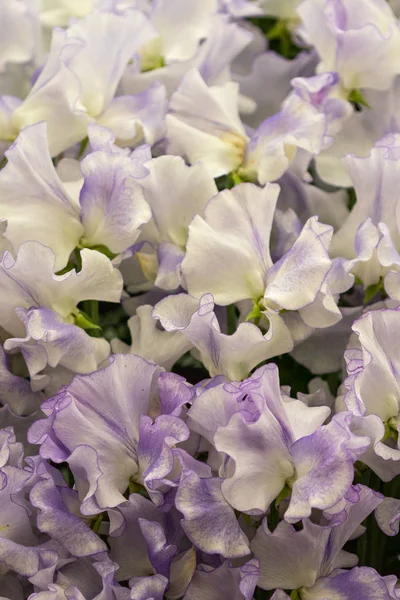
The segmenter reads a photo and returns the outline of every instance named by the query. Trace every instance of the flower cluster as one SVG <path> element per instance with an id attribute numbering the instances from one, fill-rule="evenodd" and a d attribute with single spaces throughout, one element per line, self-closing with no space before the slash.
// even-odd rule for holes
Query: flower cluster
<path id="1" fill-rule="evenodd" d="M 0 599 L 7 600 L 398 600 L 400 500 L 400 2 L 383 0 L 0 0 Z"/>

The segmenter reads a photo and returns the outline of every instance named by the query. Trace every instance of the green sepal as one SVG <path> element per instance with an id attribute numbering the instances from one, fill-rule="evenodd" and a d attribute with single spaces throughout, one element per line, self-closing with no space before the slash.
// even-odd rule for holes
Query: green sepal
<path id="1" fill-rule="evenodd" d="M 78 311 L 80 312 L 74 314 L 74 321 L 77 326 L 86 331 L 87 330 L 101 330 L 101 327 L 92 321 L 88 315 L 84 312 L 82 311 Z"/>
<path id="2" fill-rule="evenodd" d="M 286 23 L 282 20 L 278 20 L 268 31 L 266 35 L 267 39 L 271 41 L 272 40 L 276 40 L 281 39 L 283 35 L 287 32 Z"/>
<path id="3" fill-rule="evenodd" d="M 143 73 L 149 72 L 166 66 L 165 58 L 162 56 L 158 56 L 160 57 L 154 57 L 153 61 L 149 61 L 149 64 L 143 69 L 140 71 Z"/>
<path id="4" fill-rule="evenodd" d="M 372 285 L 367 288 L 366 288 L 364 296 L 364 305 L 368 304 L 379 292 L 383 290 L 382 280 L 377 283 Z"/>
<path id="5" fill-rule="evenodd" d="M 134 493 L 139 494 L 146 498 L 148 498 L 148 494 L 145 487 L 139 483 L 136 482 L 132 479 L 130 479 L 128 489 L 129 495 L 134 494 Z"/>
<path id="6" fill-rule="evenodd" d="M 98 252 L 103 254 L 109 258 L 111 260 L 113 260 L 119 254 L 116 254 L 111 251 L 110 251 L 108 247 L 104 245 L 95 245 L 93 246 L 84 246 L 88 249 L 98 251 Z"/>
<path id="7" fill-rule="evenodd" d="M 275 506 L 278 507 L 282 500 L 283 500 L 288 497 L 291 493 L 291 488 L 287 485 L 286 484 L 278 496 L 275 501 Z"/>
<path id="8" fill-rule="evenodd" d="M 357 105 L 363 106 L 368 108 L 372 108 L 371 107 L 365 99 L 360 90 L 356 89 L 352 89 L 354 90 L 351 90 L 348 96 L 348 101 Z"/>
<path id="9" fill-rule="evenodd" d="M 75 265 L 72 261 L 68 261 L 67 265 L 62 269 L 54 274 L 58 275 L 56 276 L 60 276 L 65 274 L 69 272 L 74 269 L 75 269 Z"/>
<path id="10" fill-rule="evenodd" d="M 254 305 L 252 309 L 248 315 L 246 316 L 245 321 L 251 321 L 255 324 L 258 325 L 261 318 L 262 314 L 260 307 L 258 303 L 254 303 Z"/>
<path id="11" fill-rule="evenodd" d="M 103 520 L 103 515 L 102 513 L 98 515 L 91 521 L 90 526 L 90 527 L 94 533 L 98 533 L 101 524 Z"/>
<path id="12" fill-rule="evenodd" d="M 297 590 L 293 590 L 290 595 L 290 598 L 293 600 L 301 600 L 301 598 L 298 591 Z"/>
<path id="13" fill-rule="evenodd" d="M 382 442 L 384 442 L 388 440 L 393 440 L 396 444 L 398 440 L 398 433 L 397 428 L 393 427 L 393 426 L 390 419 L 389 421 L 385 423 L 385 433 L 381 441 Z"/>
<path id="14" fill-rule="evenodd" d="M 89 141 L 88 137 L 85 137 L 81 142 L 77 158 L 79 160 L 83 155 L 87 147 Z"/>

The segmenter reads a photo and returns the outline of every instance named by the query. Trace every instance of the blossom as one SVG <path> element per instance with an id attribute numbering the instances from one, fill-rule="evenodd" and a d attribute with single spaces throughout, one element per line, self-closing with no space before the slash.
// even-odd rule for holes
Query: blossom
<path id="1" fill-rule="evenodd" d="M 41 455 L 58 463 L 67 461 L 76 479 L 83 514 L 94 514 L 121 504 L 125 500 L 123 493 L 128 487 L 130 479 L 142 483 L 156 496 L 157 481 L 166 479 L 173 467 L 171 446 L 187 438 L 187 428 L 179 418 L 167 415 L 160 415 L 153 420 L 147 413 L 154 414 L 153 402 L 160 368 L 134 355 L 116 355 L 110 365 L 87 376 L 76 377 L 73 382 L 52 399 L 42 405 L 42 410 L 48 417 L 32 426 L 29 437 L 32 443 L 41 443 Z M 118 386 L 118 408 L 109 401 L 116 395 L 116 386 Z M 101 428 L 102 436 L 97 435 Z"/>
<path id="2" fill-rule="evenodd" d="M 198 68 L 206 80 L 211 82 L 229 70 L 230 64 L 251 41 L 252 33 L 216 14 L 217 0 L 193 0 L 189 6 L 184 0 L 162 0 L 150 6 L 148 17 L 156 36 L 141 45 L 124 74 L 122 80 L 122 89 L 125 94 L 136 94 L 148 89 L 154 82 L 161 82 L 165 87 L 169 96 L 176 90 L 185 74 L 193 68 Z M 185 22 L 185 40 L 180 34 L 181 22 Z"/>
<path id="3" fill-rule="evenodd" d="M 55 29 L 49 56 L 45 65 L 29 94 L 13 114 L 12 123 L 19 129 L 42 120 L 46 121 L 50 152 L 54 156 L 85 138 L 88 125 L 97 122 L 112 129 L 123 144 L 129 145 L 144 138 L 151 144 L 162 136 L 163 130 L 163 114 L 165 99 L 163 86 L 157 84 L 143 95 L 114 97 L 120 79 L 130 57 L 140 45 L 155 36 L 144 14 L 131 12 L 123 17 L 107 13 L 91 14 L 70 27 L 66 31 Z M 155 107 L 152 113 L 148 113 L 148 104 Z M 132 35 L 132 30 L 138 31 L 137 35 Z M 103 48 L 112 48 L 112 52 Z"/>
<path id="4" fill-rule="evenodd" d="M 344 399 L 347 408 L 357 415 L 354 425 L 354 431 L 359 435 L 369 435 L 371 444 L 362 460 L 378 473 L 383 480 L 389 480 L 399 473 L 400 459 L 398 436 L 400 411 L 396 353 L 394 348 L 397 324 L 400 314 L 398 310 L 383 309 L 368 312 L 355 322 L 352 328 L 358 337 L 359 347 L 348 349 L 345 354 L 348 376 L 344 383 L 347 392 Z M 384 442 L 386 427 L 388 442 Z"/>
<path id="5" fill-rule="evenodd" d="M 20 248 L 15 260 L 9 252 L 4 254 L 0 269 L 0 279 L 3 292 L 0 302 L 0 325 L 8 334 L 4 344 L 5 350 L 10 351 L 17 348 L 22 352 L 32 377 L 38 374 L 48 364 L 52 367 L 59 365 L 80 372 L 91 372 L 109 355 L 109 344 L 103 339 L 90 337 L 85 331 L 75 324 L 79 318 L 78 303 L 84 300 L 93 299 L 117 302 L 121 296 L 122 277 L 105 256 L 93 250 L 81 250 L 82 268 L 80 272 L 72 271 L 63 275 L 54 275 L 55 256 L 51 249 L 37 242 L 26 242 Z"/>
<path id="6" fill-rule="evenodd" d="M 332 1 L 320 0 L 307 0 L 298 7 L 298 12 L 303 22 L 306 39 L 314 45 L 320 56 L 324 70 L 339 72 L 344 87 L 348 90 L 366 88 L 386 90 L 400 70 L 398 55 L 400 40 L 400 33 L 397 21 L 389 5 L 381 0 L 363 0 L 361 4 L 357 3 L 357 11 L 353 0 L 336 0 Z"/>
<path id="7" fill-rule="evenodd" d="M 357 560 L 354 555 L 342 552 L 343 545 L 352 536 L 366 516 L 374 510 L 382 501 L 379 495 L 364 486 L 355 486 L 345 498 L 345 500 L 332 512 L 341 515 L 341 519 L 337 522 L 328 511 L 322 524 L 318 525 L 308 520 L 303 521 L 303 530 L 297 531 L 283 520 L 273 532 L 269 531 L 266 520 L 259 529 L 251 545 L 254 553 L 260 562 L 260 573 L 259 586 L 265 589 L 285 588 L 295 590 L 299 589 L 302 596 L 313 598 L 317 596 L 319 588 L 335 589 L 340 581 L 355 578 L 362 581 L 363 571 L 358 569 L 347 572 L 340 569 L 353 567 Z M 367 567 L 365 577 L 369 574 L 372 580 L 380 579 L 375 572 L 370 573 Z M 337 581 L 335 575 L 340 577 Z M 342 573 L 344 577 L 340 579 Z"/>
<path id="8" fill-rule="evenodd" d="M 73 250 L 78 247 L 106 247 L 111 253 L 118 254 L 134 244 L 140 233 L 139 227 L 150 219 L 151 214 L 138 182 L 147 172 L 136 158 L 102 151 L 91 152 L 77 167 L 82 181 L 78 180 L 79 200 L 75 195 L 75 191 L 62 181 L 51 161 L 46 136 L 46 123 L 42 122 L 25 128 L 6 154 L 8 163 L 0 173 L 0 207 L 2 214 L 7 220 L 5 235 L 16 253 L 23 242 L 35 240 L 51 248 L 56 255 L 55 270 L 61 270 L 66 266 Z"/>
<path id="9" fill-rule="evenodd" d="M 199 301 L 194 298 L 184 294 L 179 294 L 163 299 L 154 307 L 153 316 L 158 319 L 166 331 L 179 337 L 174 340 L 179 341 L 181 353 L 192 348 L 196 349 L 197 353 L 212 377 L 218 375 L 223 375 L 230 379 L 241 379 L 247 376 L 252 368 L 264 360 L 292 348 L 292 343 L 290 334 L 285 326 L 277 323 L 276 330 L 274 323 L 267 334 L 263 335 L 259 328 L 250 323 L 241 323 L 232 335 L 228 335 L 221 332 L 219 324 L 214 312 L 214 300 L 211 294 L 204 294 Z"/>
<path id="10" fill-rule="evenodd" d="M 298 311 L 304 322 L 311 326 L 323 327 L 338 321 L 340 316 L 331 291 L 335 287 L 347 289 L 348 285 L 340 272 L 332 269 L 331 284 L 328 277 L 332 267 L 327 251 L 333 229 L 318 222 L 316 218 L 309 219 L 291 248 L 274 264 L 271 257 L 270 239 L 275 207 L 280 187 L 272 183 L 260 189 L 252 184 L 241 184 L 230 190 L 223 191 L 208 203 L 204 217 L 196 216 L 190 226 L 185 258 L 182 262 L 182 271 L 185 284 L 190 294 L 198 297 L 207 292 L 212 294 L 216 303 L 226 305 L 250 298 L 274 327 L 286 329 L 279 311 Z"/>
<path id="11" fill-rule="evenodd" d="M 214 177 L 237 171 L 239 175 L 252 181 L 259 180 L 261 184 L 278 179 L 285 171 L 294 158 L 297 147 L 302 148 L 313 154 L 318 154 L 322 147 L 325 124 L 324 116 L 317 110 L 294 93 L 287 98 L 280 112 L 263 122 L 250 138 L 247 133 L 239 117 L 238 102 L 238 85 L 229 81 L 223 85 L 208 87 L 197 70 L 192 70 L 185 76 L 176 92 L 172 96 L 168 115 L 166 119 L 170 153 L 184 156 L 192 163 L 201 160 L 206 164 Z"/>
<path id="12" fill-rule="evenodd" d="M 338 502 L 349 489 L 353 476 L 353 461 L 368 447 L 368 438 L 358 438 L 351 433 L 347 424 L 349 414 L 340 419 L 336 417 L 327 425 L 322 425 L 329 413 L 328 407 L 308 407 L 300 401 L 284 398 L 279 388 L 278 370 L 275 365 L 267 365 L 257 370 L 250 378 L 241 384 L 222 385 L 204 392 L 195 399 L 189 412 L 190 426 L 210 440 L 218 451 L 228 455 L 220 471 L 224 479 L 221 485 L 222 494 L 229 504 L 238 510 L 257 514 L 265 512 L 286 486 L 292 489 L 289 506 L 284 518 L 289 522 L 294 522 L 311 515 L 311 507 L 328 508 Z M 240 402 L 245 396 L 247 402 Z"/>
<path id="13" fill-rule="evenodd" d="M 146 162 L 145 167 L 148 171 L 148 175 L 140 180 L 145 200 L 148 204 L 152 212 L 152 218 L 142 227 L 138 243 L 139 251 L 137 255 L 145 275 L 158 287 L 169 290 L 176 289 L 181 284 L 180 265 L 184 256 L 190 222 L 198 214 L 202 214 L 209 199 L 217 194 L 217 188 L 211 176 L 205 166 L 201 163 L 188 167 L 180 157 L 164 156 Z M 169 194 L 165 195 L 166 186 L 168 186 Z"/>

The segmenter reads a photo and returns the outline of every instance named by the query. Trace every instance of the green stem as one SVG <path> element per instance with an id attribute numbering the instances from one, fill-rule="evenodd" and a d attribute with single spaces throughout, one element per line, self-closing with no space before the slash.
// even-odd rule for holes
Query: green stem
<path id="1" fill-rule="evenodd" d="M 77 158 L 79 160 L 83 155 L 85 151 L 89 141 L 88 137 L 85 137 L 82 141 L 80 145 L 80 146 Z"/>
<path id="2" fill-rule="evenodd" d="M 367 559 L 368 541 L 368 537 L 367 535 L 368 531 L 366 531 L 358 538 L 357 543 L 357 554 L 359 558 L 359 566 L 366 566 L 367 564 Z"/>
<path id="3" fill-rule="evenodd" d="M 99 323 L 99 302 L 96 300 L 88 300 L 83 302 L 83 309 L 84 311 L 94 324 L 98 325 Z"/>
<path id="4" fill-rule="evenodd" d="M 236 330 L 237 319 L 236 316 L 236 309 L 234 304 L 227 306 L 227 329 L 228 335 L 232 335 Z"/>
<path id="5" fill-rule="evenodd" d="M 98 533 L 101 524 L 103 519 L 103 514 L 99 514 L 92 522 L 91 524 L 91 528 L 94 533 Z"/>
<path id="6" fill-rule="evenodd" d="M 376 521 L 374 511 L 368 517 L 366 523 L 366 531 L 359 540 L 358 551 L 360 562 L 360 566 L 366 565 L 375 569 L 381 573 L 385 560 L 386 536 L 380 529 Z M 383 484 L 381 480 L 375 473 L 368 469 L 365 475 L 366 484 L 372 489 L 378 492 L 383 491 Z"/>
<path id="7" fill-rule="evenodd" d="M 357 539 L 357 552 L 359 559 L 359 566 L 366 566 L 368 562 L 368 557 L 367 559 L 368 551 L 368 529 Z M 372 471 L 368 468 L 363 474 L 363 482 L 365 486 L 369 486 L 372 473 Z"/>
<path id="8" fill-rule="evenodd" d="M 279 511 L 275 503 L 276 502 L 272 502 L 270 506 L 270 512 L 268 518 L 268 523 L 269 529 L 273 532 L 277 526 L 280 520 L 279 515 Z"/>

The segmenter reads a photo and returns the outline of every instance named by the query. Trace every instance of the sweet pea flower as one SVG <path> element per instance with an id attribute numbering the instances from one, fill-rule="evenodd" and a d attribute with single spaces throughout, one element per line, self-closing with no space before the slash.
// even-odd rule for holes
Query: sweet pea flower
<path id="1" fill-rule="evenodd" d="M 145 93 L 134 96 L 122 96 L 114 97 L 120 80 L 127 63 L 139 46 L 154 36 L 153 28 L 142 13 L 133 11 L 123 16 L 107 13 L 91 14 L 65 30 L 55 29 L 49 56 L 30 93 L 14 112 L 11 120 L 14 127 L 19 130 L 26 126 L 43 120 L 47 121 L 47 132 L 51 156 L 55 156 L 86 137 L 88 125 L 95 123 L 110 127 L 122 145 L 136 144 L 142 140 L 153 143 L 163 136 L 165 104 L 165 93 L 162 84 L 156 84 Z M 149 105 L 154 109 L 149 111 Z"/>
<path id="2" fill-rule="evenodd" d="M 227 305 L 246 299 L 252 299 L 259 315 L 263 314 L 270 323 L 283 327 L 281 311 L 298 311 L 302 320 L 311 327 L 326 327 L 342 319 L 331 290 L 348 287 L 339 271 L 332 270 L 332 276 L 328 275 L 333 267 L 327 253 L 333 228 L 322 224 L 315 218 L 309 219 L 291 248 L 274 264 L 270 252 L 270 236 L 279 189 L 278 184 L 270 184 L 261 188 L 247 182 L 219 194 L 207 204 L 204 218 L 196 215 L 190 226 L 185 259 L 182 263 L 182 272 L 185 285 L 191 295 L 199 297 L 208 292 L 212 294 L 217 304 Z"/>
<path id="3" fill-rule="evenodd" d="M 145 276 L 159 288 L 170 290 L 178 288 L 181 282 L 180 271 L 180 265 L 184 256 L 190 223 L 197 214 L 203 215 L 206 204 L 218 191 L 214 181 L 207 169 L 201 162 L 190 167 L 185 164 L 182 158 L 175 156 L 163 156 L 146 162 L 145 167 L 149 174 L 139 181 L 143 191 L 144 199 L 151 209 L 152 217 L 141 229 L 141 233 L 137 243 L 138 249 L 136 256 L 139 260 Z M 164 192 L 168 188 L 168 195 Z"/>
<path id="4" fill-rule="evenodd" d="M 32 426 L 29 435 L 31 442 L 41 444 L 41 455 L 58 463 L 67 461 L 74 475 L 81 504 L 81 512 L 87 515 L 100 513 L 125 501 L 123 494 L 128 487 L 130 480 L 144 485 L 149 493 L 157 502 L 162 503 L 162 493 L 157 490 L 166 480 L 173 467 L 172 446 L 188 438 L 188 429 L 182 420 L 172 415 L 159 415 L 153 420 L 152 416 L 156 414 L 155 395 L 160 368 L 135 355 L 117 355 L 110 359 L 111 364 L 86 377 L 78 376 L 54 398 L 42 404 L 42 410 L 48 417 Z M 118 395 L 118 405 L 111 401 Z"/>
<path id="5" fill-rule="evenodd" d="M 221 77 L 229 79 L 229 68 L 232 62 L 252 40 L 252 34 L 223 16 L 216 14 L 217 0 L 193 0 L 189 5 L 183 0 L 160 0 L 152 5 L 147 15 L 156 33 L 155 38 L 141 46 L 135 54 L 132 64 L 128 65 L 121 82 L 123 94 L 136 94 L 148 89 L 154 82 L 161 82 L 165 87 L 169 96 L 176 90 L 185 74 L 192 68 L 198 68 L 206 80 L 210 82 Z M 184 40 L 180 34 L 182 23 L 186 24 Z"/>
<path id="6" fill-rule="evenodd" d="M 8 221 L 4 235 L 16 253 L 24 242 L 35 240 L 51 248 L 56 255 L 55 268 L 57 272 L 65 267 L 73 250 L 78 247 L 103 247 L 113 254 L 119 254 L 135 243 L 140 233 L 139 227 L 150 219 L 151 214 L 138 181 L 148 173 L 138 157 L 103 151 L 92 152 L 77 166 L 80 179 L 75 187 L 62 182 L 51 160 L 46 135 L 46 123 L 42 122 L 25 128 L 6 154 L 8 163 L 0 172 L 0 214 Z"/>
<path id="7" fill-rule="evenodd" d="M 42 569 L 54 567 L 58 559 L 57 553 L 43 545 L 39 545 L 39 539 L 35 534 L 30 519 L 31 507 L 25 496 L 29 488 L 32 474 L 29 470 L 9 464 L 1 469 L 5 477 L 5 482 L 0 488 L 1 514 L 0 541 L 0 567 L 2 575 L 10 571 L 29 578 L 35 578 Z"/>
<path id="8" fill-rule="evenodd" d="M 159 336 L 160 342 L 164 338 L 167 344 L 167 336 L 178 336 L 170 341 L 179 344 L 178 348 L 182 354 L 189 349 L 193 349 L 193 354 L 201 360 L 211 376 L 223 375 L 228 379 L 234 380 L 245 378 L 253 368 L 263 361 L 292 349 L 293 345 L 290 333 L 284 323 L 272 321 L 270 329 L 265 335 L 253 323 L 241 323 L 232 335 L 222 333 L 214 311 L 214 297 L 210 294 L 204 294 L 199 301 L 186 294 L 177 294 L 160 301 L 154 308 L 153 317 L 159 320 L 165 331 Z"/>
<path id="9" fill-rule="evenodd" d="M 367 88 L 387 90 L 396 75 L 400 73 L 400 30 L 395 15 L 386 0 L 306 0 L 299 5 L 297 11 L 302 21 L 306 40 L 316 48 L 321 59 L 320 70 L 338 71 L 343 87 L 349 92 L 354 89 Z"/>
<path id="10" fill-rule="evenodd" d="M 370 447 L 361 460 L 370 466 L 383 481 L 388 481 L 400 473 L 400 447 L 398 434 L 400 427 L 400 390 L 398 380 L 397 354 L 394 350 L 396 346 L 397 328 L 400 321 L 400 310 L 379 309 L 368 312 L 355 322 L 352 328 L 358 337 L 359 347 L 348 349 L 345 354 L 348 376 L 344 383 L 347 392 L 343 400 L 348 408 L 356 415 L 353 430 L 356 434 L 369 436 L 371 440 Z"/>
<path id="11" fill-rule="evenodd" d="M 361 523 L 382 501 L 380 495 L 366 487 L 360 485 L 354 487 L 334 511 L 340 519 L 335 519 L 330 511 L 326 512 L 320 526 L 308 520 L 303 521 L 303 530 L 297 531 L 283 520 L 273 532 L 269 531 L 266 521 L 260 526 L 251 544 L 253 552 L 260 562 L 260 577 L 257 585 L 264 589 L 280 588 L 273 596 L 274 600 L 283 600 L 289 598 L 281 589 L 292 589 L 298 593 L 294 597 L 310 600 L 333 597 L 337 596 L 346 600 L 351 600 L 359 594 L 367 600 L 378 598 L 385 600 L 397 597 L 390 593 L 393 588 L 393 577 L 382 578 L 375 570 L 368 567 L 355 568 L 348 571 L 342 570 L 354 566 L 357 562 L 357 556 L 341 550 L 350 538 L 357 536 L 357 529 Z"/>
<path id="12" fill-rule="evenodd" d="M 357 202 L 346 220 L 333 238 L 330 252 L 334 256 L 341 256 L 349 259 L 346 268 L 359 278 L 366 288 L 379 282 L 383 277 L 383 283 L 388 296 L 397 300 L 400 299 L 400 235 L 399 202 L 396 193 L 393 197 L 393 190 L 396 190 L 400 172 L 400 161 L 398 157 L 400 138 L 398 134 L 386 136 L 373 147 L 368 157 L 347 156 L 345 162 L 357 194 Z"/>
<path id="13" fill-rule="evenodd" d="M 79 321 L 78 303 L 84 300 L 93 299 L 115 302 L 119 301 L 122 289 L 122 276 L 112 265 L 108 258 L 96 251 L 84 249 L 81 253 L 82 268 L 79 274 L 74 270 L 62 275 L 54 275 L 55 256 L 51 249 L 37 242 L 27 242 L 21 246 L 15 259 L 9 252 L 5 252 L 0 268 L 0 281 L 3 292 L 0 301 L 0 325 L 7 333 L 3 348 L 7 351 L 21 350 L 32 378 L 38 375 L 47 365 L 54 367 L 60 365 L 76 372 L 91 372 L 109 355 L 109 345 L 104 339 L 91 337 L 80 327 L 75 324 Z"/>
<path id="14" fill-rule="evenodd" d="M 358 437 L 349 430 L 350 412 L 335 418 L 327 425 L 322 425 L 331 411 L 326 407 L 307 407 L 303 402 L 285 397 L 280 390 L 278 368 L 271 364 L 260 368 L 248 379 L 241 383 L 224 384 L 206 391 L 193 400 L 193 404 L 188 414 L 190 427 L 208 439 L 217 451 L 226 455 L 218 472 L 223 479 L 221 489 L 223 497 L 234 509 L 251 514 L 263 514 L 286 487 L 290 502 L 284 516 L 286 521 L 293 523 L 310 516 L 312 508 L 326 509 L 335 505 L 350 488 L 354 473 L 353 463 L 367 447 L 370 439 Z"/>
<path id="15" fill-rule="evenodd" d="M 250 138 L 240 120 L 238 107 L 239 89 L 237 84 L 230 82 L 221 85 L 208 87 L 198 71 L 193 69 L 184 78 L 178 89 L 172 96 L 167 117 L 167 133 L 169 140 L 168 150 L 172 154 L 183 155 L 191 164 L 201 160 L 208 168 L 213 176 L 217 177 L 233 172 L 247 180 L 258 181 L 262 184 L 278 179 L 286 170 L 294 159 L 298 147 L 312 154 L 318 154 L 322 147 L 325 128 L 325 117 L 314 107 L 300 98 L 296 93 L 290 94 L 283 104 L 280 112 L 263 122 Z"/>
<path id="16" fill-rule="evenodd" d="M 58 571 L 55 583 L 49 583 L 45 586 L 41 586 L 43 591 L 38 591 L 30 595 L 30 600 L 101 600 L 108 597 L 117 600 L 130 600 L 131 597 L 128 589 L 119 585 L 115 579 L 115 575 L 118 565 L 112 563 L 106 555 L 103 560 L 91 561 L 87 559 L 80 559 Z"/>

